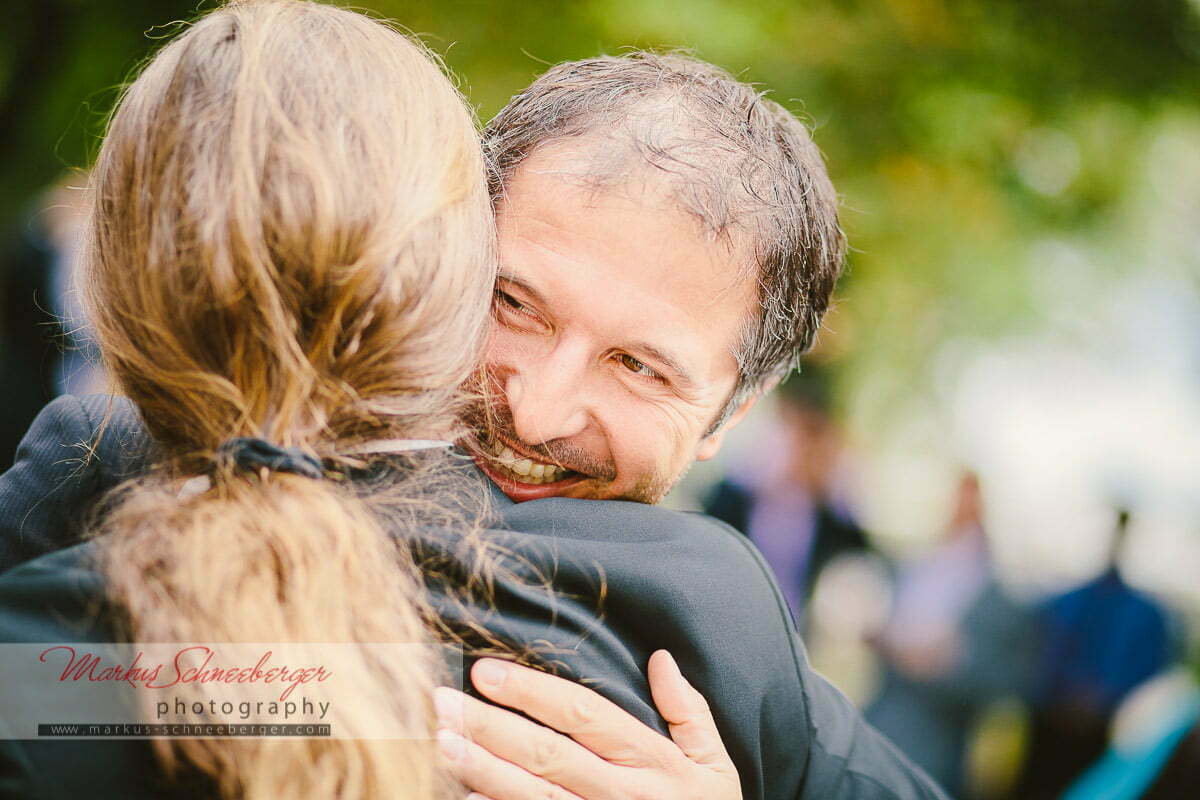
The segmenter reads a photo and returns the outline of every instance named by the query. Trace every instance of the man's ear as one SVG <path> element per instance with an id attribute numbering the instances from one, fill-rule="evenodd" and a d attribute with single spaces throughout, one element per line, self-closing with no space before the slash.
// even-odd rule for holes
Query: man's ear
<path id="1" fill-rule="evenodd" d="M 725 435 L 741 421 L 755 405 L 762 393 L 755 393 L 739 405 L 721 427 L 701 440 L 696 451 L 696 461 L 704 461 L 713 458 L 718 452 L 723 442 Z"/>

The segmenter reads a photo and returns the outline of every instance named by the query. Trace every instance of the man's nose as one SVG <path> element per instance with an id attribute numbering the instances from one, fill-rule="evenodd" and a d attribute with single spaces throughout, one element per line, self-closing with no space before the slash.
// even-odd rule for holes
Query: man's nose
<path id="1" fill-rule="evenodd" d="M 514 431 L 521 440 L 530 444 L 539 444 L 579 434 L 587 427 L 589 417 L 586 400 L 586 355 L 583 349 L 561 342 L 554 350 L 535 362 L 521 365 L 508 376 L 505 382 L 506 397 L 512 417 Z"/>

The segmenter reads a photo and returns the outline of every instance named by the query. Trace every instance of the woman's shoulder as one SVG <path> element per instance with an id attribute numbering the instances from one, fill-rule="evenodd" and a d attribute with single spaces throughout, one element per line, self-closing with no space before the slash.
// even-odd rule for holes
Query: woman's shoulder
<path id="1" fill-rule="evenodd" d="M 103 633 L 104 625 L 100 613 L 105 597 L 103 580 L 94 563 L 95 544 L 90 541 L 34 558 L 0 575 L 0 642 L 33 642 L 91 640 Z"/>
<path id="2" fill-rule="evenodd" d="M 17 736 L 18 728 L 43 721 L 47 707 L 61 710 L 60 694 L 47 695 L 44 682 L 25 679 L 0 685 L 0 707 L 6 708 L 4 739 L 0 741 L 0 797 L 70 798 L 83 796 L 101 798 L 202 796 L 154 788 L 160 776 L 151 751 L 141 739 L 107 740 Z M 104 582 L 94 563 L 95 543 L 88 542 L 34 558 L 0 575 L 0 646 L 5 666 L 18 675 L 32 667 L 39 674 L 37 653 L 53 646 L 60 649 L 87 642 L 87 652 L 103 653 L 114 637 L 104 598 Z M 109 708 L 103 694 L 84 694 L 68 686 L 61 696 L 89 698 L 81 708 Z M 52 676 L 59 669 L 58 662 L 52 662 Z"/>
<path id="3" fill-rule="evenodd" d="M 36 417 L 19 445 L 15 465 L 26 462 L 31 464 L 65 466 L 68 472 L 78 472 L 82 466 L 124 474 L 145 458 L 150 442 L 135 407 L 127 398 L 115 395 L 94 394 L 85 396 L 62 395 L 47 404 Z"/>
<path id="4" fill-rule="evenodd" d="M 6 569 L 34 557 L 78 542 L 81 532 L 81 525 L 92 502 L 109 488 L 140 471 L 150 446 L 133 406 L 126 399 L 107 395 L 82 396 L 61 396 L 46 406 L 34 421 L 19 445 L 14 465 L 0 477 L 0 569 Z"/>

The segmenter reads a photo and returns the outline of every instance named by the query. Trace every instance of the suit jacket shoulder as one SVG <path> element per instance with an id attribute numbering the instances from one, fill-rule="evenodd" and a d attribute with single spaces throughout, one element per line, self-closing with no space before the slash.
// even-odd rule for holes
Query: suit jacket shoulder
<path id="1" fill-rule="evenodd" d="M 83 397 L 63 396 L 48 404 L 34 421 L 18 448 L 14 465 L 0 477 L 0 572 L 37 556 L 78 542 L 84 530 L 87 514 L 95 500 L 123 480 L 137 473 L 149 449 L 149 442 L 131 404 L 123 398 L 99 395 Z"/>

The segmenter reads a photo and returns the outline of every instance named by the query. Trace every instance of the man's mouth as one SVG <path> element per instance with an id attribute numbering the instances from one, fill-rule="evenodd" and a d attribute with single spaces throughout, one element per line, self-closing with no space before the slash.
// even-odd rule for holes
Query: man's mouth
<path id="1" fill-rule="evenodd" d="M 491 437 L 484 437 L 479 443 L 489 467 L 501 476 L 513 481 L 530 485 L 537 485 L 557 483 L 573 477 L 582 477 L 580 473 L 572 471 L 558 465 L 542 462 L 517 454 L 510 447 Z"/>

